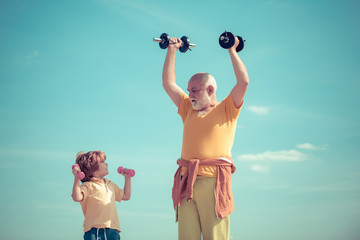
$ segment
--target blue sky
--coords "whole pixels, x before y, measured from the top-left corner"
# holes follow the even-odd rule
[[[233,177],[233,186],[236,210],[231,216],[231,240],[264,240],[301,239],[356,240],[360,233],[360,162],[359,60],[360,24],[359,1],[291,1],[279,0],[237,1],[173,1],[81,0],[77,1],[1,0],[0,5],[0,167],[1,171],[0,230],[3,239],[81,239],[83,217],[79,204],[72,201],[70,196],[73,182],[71,167],[79,151],[102,150],[106,153],[110,171],[108,178],[123,187],[123,177],[115,173],[118,165],[133,168],[137,171],[132,183],[132,200],[117,205],[122,231],[122,239],[177,239],[177,229],[171,199],[171,188],[177,160],[181,152],[182,124],[176,108],[163,90],[161,84],[161,73],[166,52],[151,40],[164,32],[177,37],[187,35],[196,46],[192,52],[178,53],[176,69],[178,83],[185,91],[189,77],[198,72],[210,72],[218,81],[217,97],[220,101],[228,95],[235,83],[235,78],[228,53],[218,45],[218,37],[225,29],[246,39],[245,48],[240,54],[249,72],[250,84],[240,116],[232,153],[237,170]]]

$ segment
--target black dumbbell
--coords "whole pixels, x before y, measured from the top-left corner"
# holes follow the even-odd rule
[[[162,34],[161,34],[160,38],[153,38],[153,41],[158,42],[161,49],[165,49],[167,48],[169,44],[174,44],[170,39],[168,35],[169,34],[164,33]],[[185,36],[181,37],[182,44],[180,48],[179,47],[180,52],[184,53],[188,50],[190,50],[195,47],[195,44],[190,43],[189,38]]]
[[[232,47],[235,43],[235,37],[231,32],[229,32],[225,31],[225,32],[221,34],[219,38],[219,42],[220,46],[226,49],[228,49]],[[244,48],[244,44],[245,40],[241,39],[243,38],[239,36],[236,36],[239,40],[239,43],[237,47],[236,46],[236,51],[239,52]]]

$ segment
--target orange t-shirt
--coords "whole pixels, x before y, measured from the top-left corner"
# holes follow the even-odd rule
[[[115,229],[120,232],[120,226],[115,201],[121,202],[124,194],[124,190],[120,189],[116,184],[106,179],[105,180],[94,178],[90,180],[92,181],[85,182],[81,184],[80,188],[84,195],[84,199],[80,202],[83,212],[85,218],[83,226],[84,226],[84,232],[89,231],[92,227],[99,228],[108,228]]]
[[[187,94],[183,93],[181,97],[180,108],[179,106],[178,113],[182,118],[184,126],[181,158],[185,160],[196,159],[216,159],[222,157],[231,157],[231,151],[235,135],[237,121],[241,108],[236,108],[230,93],[221,103],[220,103],[215,106],[205,115],[199,117],[196,110],[193,109],[189,98]],[[216,166],[200,166],[198,174],[203,176],[216,177]],[[181,172],[184,173],[185,169]]]

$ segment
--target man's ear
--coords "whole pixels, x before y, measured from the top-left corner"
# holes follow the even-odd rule
[[[209,85],[207,89],[207,92],[210,97],[214,92],[214,87],[211,85]]]

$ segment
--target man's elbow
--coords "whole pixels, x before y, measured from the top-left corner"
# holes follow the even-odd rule
[[[122,199],[123,201],[127,201],[130,200],[130,195],[124,195]]]
[[[73,196],[72,194],[72,198],[74,202],[81,202],[82,200],[82,198],[77,196]]]
[[[247,77],[245,78],[240,81],[238,81],[235,87],[236,88],[240,90],[241,89],[245,89],[245,91],[248,87],[249,83],[249,78]]]
[[[246,74],[245,78],[244,76],[243,85],[247,87],[249,83],[249,78]]]
[[[163,81],[162,86],[165,90],[167,89],[167,85],[166,82]]]
[[[163,88],[167,91],[170,89],[170,85],[169,82],[168,82],[165,80],[163,80],[162,84]]]

